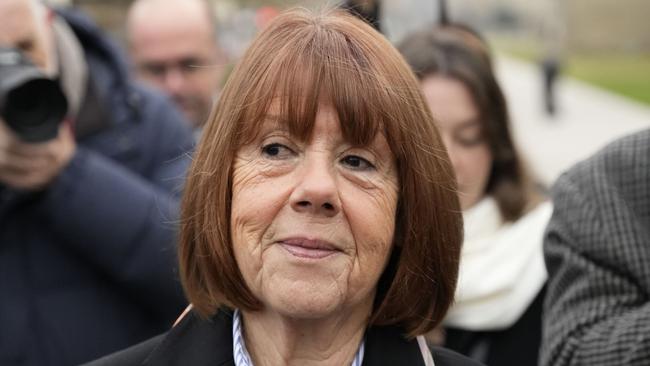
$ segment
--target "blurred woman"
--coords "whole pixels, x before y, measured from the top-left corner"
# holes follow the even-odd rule
[[[527,176],[511,136],[506,101],[493,73],[488,47],[478,34],[465,26],[451,25],[446,27],[414,34],[404,40],[398,47],[419,79],[422,90],[439,128],[452,162],[458,183],[459,196],[465,223],[465,232],[458,289],[455,302],[444,322],[445,330],[440,341],[447,346],[492,366],[507,365],[536,365],[541,337],[541,308],[547,276],[542,255],[542,237],[552,209],[549,203],[539,204],[540,198]]]
[[[305,10],[293,10],[277,17],[256,39],[231,75],[204,131],[185,190],[179,253],[182,280],[192,307],[169,333],[99,362],[105,365],[129,364],[200,365],[429,365],[473,365],[477,363],[452,352],[436,347],[431,354],[422,335],[438,325],[453,299],[462,237],[461,216],[452,167],[415,78],[396,50],[373,28],[352,16],[333,11],[313,14]]]

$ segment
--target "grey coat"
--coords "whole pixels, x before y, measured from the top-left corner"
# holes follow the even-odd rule
[[[557,366],[572,365],[650,365],[650,130],[645,130],[614,142],[591,158],[577,165],[560,177],[553,189],[554,212],[546,234],[544,248],[547,267],[550,275],[545,310],[541,364]]]

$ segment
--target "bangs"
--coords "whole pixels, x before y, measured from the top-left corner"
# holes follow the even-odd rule
[[[348,38],[344,34],[317,24],[307,24],[291,34],[276,34],[286,39],[283,46],[261,58],[263,64],[255,65],[258,72],[250,76],[250,92],[244,100],[243,112],[238,123],[240,132],[238,142],[240,146],[254,139],[260,130],[260,124],[270,117],[287,126],[290,133],[304,142],[310,137],[314,126],[319,106],[328,104],[336,111],[343,135],[347,142],[356,146],[369,145],[379,131],[387,137],[395,132],[386,130],[390,125],[384,111],[395,103],[382,86],[386,82],[378,79],[381,74],[372,68],[361,45]],[[269,115],[271,107],[274,115]]]

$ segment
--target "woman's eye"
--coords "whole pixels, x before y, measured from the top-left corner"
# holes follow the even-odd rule
[[[281,144],[277,143],[272,143],[266,145],[262,147],[262,153],[266,156],[273,159],[281,159],[290,157],[293,153],[293,151],[287,147]]]
[[[361,157],[353,155],[348,155],[341,159],[342,163],[355,170],[365,171],[366,170],[375,169],[374,165],[367,160]]]
[[[462,146],[467,147],[472,147],[483,144],[484,143],[484,139],[482,135],[480,134],[474,134],[472,135],[462,136],[458,136],[456,139],[458,143]]]

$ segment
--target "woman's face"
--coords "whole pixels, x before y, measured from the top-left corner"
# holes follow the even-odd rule
[[[435,76],[424,79],[421,83],[421,87],[427,102],[437,123],[442,137],[451,159],[459,186],[461,208],[465,210],[471,207],[483,198],[491,170],[493,159],[488,143],[485,139],[482,130],[482,123],[479,111],[471,95],[464,84],[454,79]]]
[[[240,148],[234,162],[231,230],[236,260],[247,285],[264,304],[266,309],[292,318],[316,319],[361,309],[368,315],[371,310],[377,282],[384,268],[392,246],[398,191],[398,181],[394,157],[384,137],[378,134],[369,146],[353,146],[344,139],[335,110],[321,103],[311,137],[305,143],[291,135],[282,123],[275,120],[272,108],[256,140]]]

